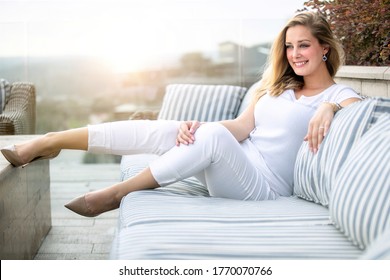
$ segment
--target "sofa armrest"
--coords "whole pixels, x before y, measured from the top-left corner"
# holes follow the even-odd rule
[[[128,118],[131,120],[147,120],[145,119],[152,120],[156,120],[158,117],[159,111],[136,111]]]
[[[4,110],[0,117],[0,135],[27,134],[35,134],[36,120],[36,94],[34,85],[30,83],[18,82],[12,84],[11,89],[11,93],[8,100]]]

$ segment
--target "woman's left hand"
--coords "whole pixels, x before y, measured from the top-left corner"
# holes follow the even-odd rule
[[[332,105],[328,103],[322,103],[319,107],[309,123],[308,132],[304,139],[306,141],[308,141],[310,150],[314,153],[318,152],[319,147],[329,130],[332,121],[334,117],[334,113]]]
[[[183,121],[185,122],[181,122],[176,140],[176,146],[180,146],[180,144],[188,145],[194,143],[195,139],[194,135],[196,131],[200,126],[202,123],[198,121]]]

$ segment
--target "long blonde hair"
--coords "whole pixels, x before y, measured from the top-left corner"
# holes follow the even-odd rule
[[[279,96],[285,89],[301,89],[303,86],[303,77],[295,74],[287,59],[285,43],[286,35],[287,30],[291,27],[302,25],[310,29],[313,36],[318,39],[320,44],[329,47],[326,64],[328,70],[331,77],[334,77],[340,65],[344,64],[344,52],[341,45],[332,32],[329,24],[325,18],[319,14],[314,12],[302,12],[295,15],[286,25],[276,38],[271,48],[271,51],[268,60],[266,70],[264,71],[260,85],[255,94],[255,100],[257,100],[268,92],[272,96]]]

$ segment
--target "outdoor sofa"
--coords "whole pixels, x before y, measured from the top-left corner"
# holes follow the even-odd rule
[[[336,115],[330,130],[318,152],[314,154],[309,151],[307,142],[303,141],[297,156],[295,167],[293,196],[281,197],[272,201],[242,201],[210,197],[206,188],[193,177],[159,189],[133,192],[124,197],[120,205],[118,226],[110,254],[111,259],[308,259],[390,259],[390,253],[390,98],[368,97],[339,111]],[[234,86],[186,85],[175,84],[168,86],[158,118],[163,119],[214,121],[234,117],[241,113],[250,101],[257,84],[248,89]],[[156,156],[148,154],[122,156],[121,167],[122,180],[129,178],[147,166]]]

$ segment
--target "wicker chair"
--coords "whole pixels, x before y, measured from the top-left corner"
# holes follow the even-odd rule
[[[156,120],[158,117],[159,112],[157,111],[136,111],[128,118],[131,120]]]
[[[36,124],[36,97],[35,86],[30,83],[21,82],[17,82],[12,84],[11,89],[11,93],[8,100],[3,112],[0,115],[0,135],[32,134],[35,134]]]

